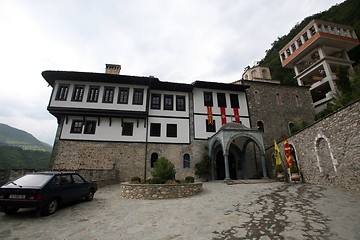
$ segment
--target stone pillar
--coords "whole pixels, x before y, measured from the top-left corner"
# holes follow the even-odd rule
[[[262,166],[263,178],[268,178],[267,173],[265,158],[265,154],[263,152],[261,155],[261,162]]]
[[[223,154],[224,158],[225,168],[225,177],[224,181],[226,181],[231,180],[229,171],[229,167],[228,154]]]

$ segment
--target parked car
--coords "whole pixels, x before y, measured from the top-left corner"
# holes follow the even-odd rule
[[[0,211],[2,211],[6,214],[12,214],[17,212],[21,208],[37,208],[41,215],[51,215],[57,210],[59,206],[68,203],[83,200],[88,201],[92,200],[97,189],[97,184],[87,181],[77,173],[73,172],[52,172],[36,172],[27,174],[15,180],[11,181],[0,187]]]

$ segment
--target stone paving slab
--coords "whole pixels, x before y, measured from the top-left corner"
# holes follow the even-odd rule
[[[193,239],[337,239],[360,239],[360,193],[338,189],[322,187],[306,184],[290,184],[278,182],[236,184],[230,185],[218,182],[212,182],[203,184],[204,190],[201,194],[187,198],[159,200],[136,200],[121,198],[119,192],[119,185],[113,185],[100,188],[96,194],[93,201],[71,205],[61,209],[53,215],[46,217],[37,217],[36,212],[32,210],[22,210],[14,215],[10,216],[0,213],[0,239],[115,239],[174,239],[178,240]]]

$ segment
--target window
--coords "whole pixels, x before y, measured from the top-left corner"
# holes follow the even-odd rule
[[[58,90],[56,96],[56,98],[54,99],[59,100],[66,101],[69,88],[69,85],[59,85]]]
[[[98,101],[99,91],[100,87],[98,86],[90,86],[87,100],[89,102],[96,102]]]
[[[159,123],[151,123],[150,126],[150,136],[156,137],[160,137],[161,129],[161,124]]]
[[[264,132],[264,125],[262,121],[258,121],[257,124],[257,129],[260,131]]]
[[[167,132],[166,136],[169,137],[175,137],[176,139],[177,135],[177,124],[167,124]]]
[[[155,164],[155,162],[156,162],[158,158],[158,154],[156,153],[152,153],[151,156],[151,168],[153,168]]]
[[[84,181],[79,175],[75,174],[73,174],[72,177],[75,184],[80,184],[84,183]]]
[[[161,103],[161,95],[159,94],[151,94],[151,109],[160,109]]]
[[[144,89],[134,89],[133,100],[133,104],[136,105],[142,105],[143,103],[143,95]]]
[[[103,99],[103,103],[113,103],[114,91],[114,87],[106,87],[104,88]]]
[[[81,120],[73,120],[71,128],[70,133],[82,133],[83,121]]]
[[[84,90],[84,86],[76,85],[75,85],[72,96],[72,101],[77,101],[81,102],[83,98]]]
[[[306,31],[303,35],[304,41],[307,41],[308,39],[308,35]]]
[[[204,106],[213,106],[213,101],[212,92],[204,92]]]
[[[125,136],[133,136],[133,123],[131,122],[123,122],[122,127],[122,135]]]
[[[185,103],[185,96],[176,96],[176,111],[184,111],[186,110]]]
[[[207,119],[205,120],[206,122],[206,132],[216,132],[216,128],[215,121],[214,119],[212,124],[209,124]]]
[[[173,110],[173,95],[164,95],[164,110]]]
[[[186,153],[186,154],[183,155],[183,167],[186,168],[190,168],[190,155]]]
[[[119,88],[118,103],[123,104],[128,104],[129,88]]]
[[[224,107],[228,106],[226,104],[226,100],[225,93],[217,93],[218,107]]]
[[[239,108],[239,102],[238,95],[236,94],[230,94],[230,98],[231,108]]]
[[[95,134],[96,125],[96,121],[86,121],[85,123],[84,134]]]
[[[294,129],[295,125],[295,124],[291,122],[288,124],[288,128],[289,134],[295,133],[296,131],[296,129]]]

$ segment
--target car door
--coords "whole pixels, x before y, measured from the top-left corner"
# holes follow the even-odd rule
[[[65,203],[76,201],[78,198],[78,194],[76,191],[75,185],[72,178],[70,174],[62,174],[60,177],[61,180],[60,181],[59,193],[61,196],[62,202]]]
[[[71,175],[74,183],[74,189],[76,189],[76,196],[77,200],[81,200],[87,196],[89,191],[88,186],[86,182],[82,177],[77,174],[73,174]]]

